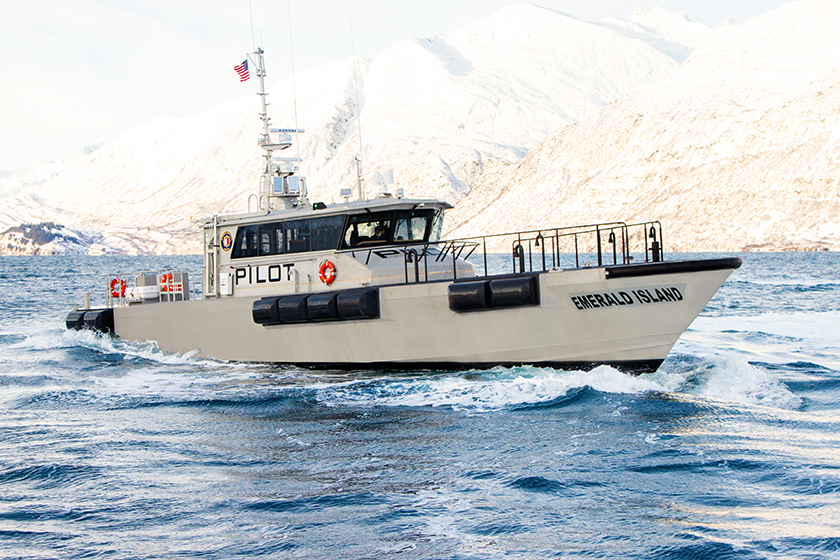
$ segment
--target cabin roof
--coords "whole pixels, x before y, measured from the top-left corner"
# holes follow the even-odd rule
[[[312,205],[308,205],[290,209],[278,209],[267,212],[263,211],[246,213],[221,215],[217,216],[216,225],[243,225],[322,216],[356,214],[366,211],[374,212],[392,210],[408,210],[416,208],[448,209],[453,207],[447,202],[435,199],[385,198],[329,204],[322,209],[315,210]],[[202,223],[203,228],[213,228],[213,217],[205,219]]]

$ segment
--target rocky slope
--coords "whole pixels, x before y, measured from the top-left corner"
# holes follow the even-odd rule
[[[720,30],[712,40],[698,48],[681,68],[662,81],[637,90],[551,136],[519,162],[482,179],[450,216],[450,234],[457,236],[551,225],[616,220],[631,222],[658,219],[664,223],[666,250],[840,249],[840,33],[840,4],[827,0],[801,0],[737,26]]]

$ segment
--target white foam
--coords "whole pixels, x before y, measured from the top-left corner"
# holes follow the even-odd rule
[[[605,365],[589,371],[565,371],[534,367],[498,368],[468,376],[463,374],[404,378],[350,379],[290,370],[278,374],[261,365],[222,362],[200,358],[194,353],[180,355],[163,352],[152,343],[125,342],[88,331],[49,330],[30,334],[23,340],[11,345],[9,349],[43,351],[82,346],[105,354],[120,354],[126,365],[116,376],[114,370],[86,371],[86,377],[101,394],[111,396],[143,396],[194,399],[215,398],[224,391],[236,399],[247,393],[306,388],[315,392],[325,405],[433,407],[450,407],[456,410],[483,412],[524,405],[545,403],[564,397],[572,390],[584,387],[611,394],[682,393],[749,404],[791,409],[800,406],[800,400],[764,369],[748,364],[746,355],[761,352],[761,340],[749,347],[741,340],[741,346],[721,355],[717,337],[733,337],[719,329],[761,329],[787,332],[794,328],[791,317],[801,320],[803,329],[815,335],[823,328],[836,327],[833,323],[840,313],[819,314],[817,325],[812,324],[815,314],[779,315],[777,324],[772,321],[773,313],[758,317],[699,318],[682,347],[692,347],[691,355],[708,355],[699,365],[687,371],[680,371],[678,367],[640,376],[627,375]],[[773,341],[774,348],[782,343]]]
[[[740,356],[729,353],[711,359],[705,362],[688,375],[682,375],[691,385],[679,387],[680,392],[704,397],[790,410],[796,409],[801,406],[801,399],[793,393],[780,381],[774,377],[763,368],[752,365]]]
[[[322,402],[329,405],[353,405],[427,407],[447,406],[457,410],[490,411],[512,406],[545,403],[565,396],[573,389],[588,386],[600,392],[637,394],[654,391],[667,391],[668,387],[650,378],[627,375],[607,366],[601,366],[589,371],[562,371],[531,367],[509,368],[494,368],[476,380],[457,376],[396,380],[382,384],[372,391],[368,383],[351,384],[322,391],[320,395]]]
[[[336,385],[322,385],[319,389],[319,398],[322,403],[332,406],[373,406],[446,407],[469,412],[488,412],[516,406],[545,403],[565,396],[576,388],[589,387],[601,393],[621,394],[670,393],[785,409],[797,409],[802,401],[764,369],[750,364],[736,353],[710,357],[687,371],[661,369],[654,373],[638,376],[629,375],[607,366],[601,366],[589,371],[563,371],[530,367],[510,368],[496,368],[484,373],[477,379],[455,375],[417,379],[403,379],[381,380],[373,384],[368,380]],[[617,416],[622,413],[619,407],[612,415]]]
[[[121,354],[126,358],[138,358],[162,364],[177,365],[184,364],[197,365],[216,364],[221,362],[200,358],[197,351],[189,352],[183,355],[164,352],[157,348],[154,342],[139,343],[121,340],[98,334],[90,330],[66,330],[49,329],[42,331],[23,331],[18,333],[27,335],[25,339],[19,342],[9,345],[9,349],[28,350],[49,350],[61,348],[71,348],[80,346],[106,353],[116,353]]]

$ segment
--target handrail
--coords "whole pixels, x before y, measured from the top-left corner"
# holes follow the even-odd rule
[[[610,265],[629,264],[642,258],[647,262],[659,262],[663,259],[661,222],[655,221],[638,223],[612,222],[565,227],[537,229],[515,232],[468,237],[437,241],[386,245],[361,249],[368,252],[368,260],[372,252],[384,249],[400,251],[404,257],[405,283],[415,283],[429,281],[428,264],[430,256],[433,263],[443,263],[451,260],[452,265],[451,272],[453,280],[458,278],[458,261],[467,262],[479,249],[483,268],[479,275],[489,276],[488,257],[494,247],[509,247],[511,272],[515,274],[532,273],[536,270],[563,269],[563,256],[574,255],[574,262],[565,268],[590,268],[594,263],[581,258],[593,258],[598,267]],[[421,281],[420,261],[424,262],[424,275]],[[339,252],[358,252],[359,247]],[[644,258],[640,255],[644,243]],[[412,275],[409,265],[413,265],[414,271]],[[634,255],[634,244],[638,249]]]

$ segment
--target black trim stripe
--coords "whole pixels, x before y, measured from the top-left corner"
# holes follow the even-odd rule
[[[354,363],[299,363],[283,364],[303,368],[321,370],[337,370],[346,372],[385,371],[428,371],[443,372],[489,369],[499,366],[506,367],[516,367],[525,365],[537,367],[547,367],[555,369],[570,371],[588,371],[602,365],[610,366],[623,372],[635,375],[655,372],[664,360],[661,359],[644,360],[608,361],[599,362],[583,361],[572,361],[564,362],[552,361],[527,363],[517,362],[388,362]]]
[[[696,272],[730,269],[734,270],[741,266],[742,260],[737,257],[727,257],[727,258],[681,261],[667,261],[651,263],[641,263],[626,265],[605,266],[607,279],[618,278]]]

